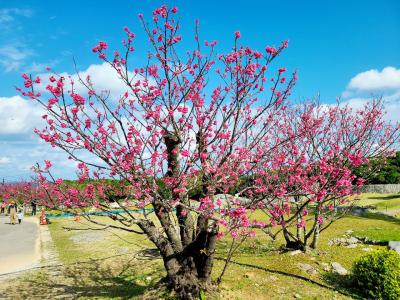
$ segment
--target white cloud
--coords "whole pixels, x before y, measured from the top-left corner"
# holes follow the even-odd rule
[[[381,71],[374,69],[359,73],[351,79],[347,87],[347,91],[364,92],[383,91],[389,89],[400,89],[400,70],[390,66],[388,66]]]
[[[6,165],[10,163],[11,163],[11,159],[9,157],[5,156],[1,157],[0,158],[0,166],[2,165]]]
[[[5,68],[5,72],[16,71],[20,69],[23,65],[26,59],[30,57],[34,54],[32,50],[27,49],[13,45],[9,44],[11,45],[5,45],[1,47],[0,48],[0,64],[4,66]]]
[[[92,82],[95,90],[99,93],[101,91],[109,91],[111,99],[117,99],[127,91],[127,87],[119,77],[118,73],[107,63],[103,62],[105,63],[99,64],[93,64],[88,67],[85,71],[81,71],[76,74],[62,73],[58,74],[66,78],[70,77],[75,83],[74,87],[76,92],[81,94],[85,94],[88,90],[83,85],[78,82],[79,76],[84,82],[89,75]],[[39,87],[42,92],[46,92],[45,86],[49,83],[48,78],[50,75],[46,73],[37,75],[42,78],[43,82]],[[131,72],[128,73],[131,78],[135,75]]]
[[[3,24],[8,23],[14,21],[15,17],[15,16],[19,16],[28,17],[32,16],[33,12],[33,11],[29,9],[13,8],[3,8],[1,9],[0,10],[0,24]]]
[[[11,97],[0,97],[0,135],[10,135],[32,133],[34,128],[41,123],[41,116],[43,113],[42,109],[34,102],[32,102],[25,100],[19,96],[15,96]]]
[[[342,94],[344,100],[344,104],[348,104],[355,109],[360,109],[368,102],[370,102],[374,99],[382,97],[384,101],[384,107],[386,111],[385,119],[388,121],[399,122],[400,120],[400,69],[388,66],[381,70],[381,71],[374,69],[359,73],[351,79],[346,89]]]
[[[54,162],[53,172],[56,177],[75,178],[75,163],[67,159],[68,154],[57,148],[53,148],[48,144],[37,139],[39,138],[29,139],[24,136],[24,141],[16,141],[8,142],[0,141],[0,155],[5,154],[4,162],[2,164],[2,157],[0,157],[0,178],[5,178],[6,181],[15,181],[23,179],[29,179],[33,174],[31,168],[37,163],[42,164],[45,159]]]
[[[9,59],[19,61],[19,60],[23,60],[32,55],[32,52],[28,50],[25,50],[19,49],[16,47],[12,45],[7,45],[0,48],[0,55],[4,56]]]
[[[56,176],[70,178],[75,178],[76,167],[74,162],[67,159],[67,154],[63,151],[57,148],[53,148],[48,144],[40,140],[33,132],[34,128],[42,128],[44,123],[41,117],[44,113],[43,109],[34,101],[26,100],[19,96],[11,97],[0,97],[0,165],[1,177],[6,176],[6,180],[17,180],[21,178],[29,178],[32,174],[29,168],[37,162],[42,163],[44,159],[48,159],[54,162],[54,171]],[[110,91],[110,96],[115,100],[128,89],[118,77],[117,72],[107,64],[103,63],[98,65],[90,65],[86,70],[79,72],[79,76],[84,80],[89,74],[97,92],[104,90]],[[78,82],[78,74],[61,73],[60,75],[66,77],[71,77],[75,82],[76,92],[84,94],[88,91]],[[82,153],[84,160],[100,163],[95,157],[86,153]],[[41,74],[43,84],[39,86],[44,91],[46,78],[48,78],[49,74]],[[15,54],[14,58],[21,58],[22,60],[23,55],[19,56]],[[135,75],[130,72],[130,76]]]

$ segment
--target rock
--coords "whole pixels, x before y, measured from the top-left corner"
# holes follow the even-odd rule
[[[351,235],[354,231],[350,229],[350,230],[345,231],[346,236],[347,235]]]
[[[347,243],[350,244],[354,244],[359,243],[359,240],[358,239],[354,237],[349,237],[351,238],[347,239]]]
[[[346,246],[359,243],[360,242],[357,238],[353,237],[348,237],[350,238],[335,238],[329,241],[328,244],[330,246],[335,245],[339,245]]]
[[[346,246],[348,248],[356,248],[357,246],[357,244],[351,244]]]
[[[323,269],[323,270],[327,272],[331,270],[331,268],[329,264],[327,263],[321,263],[321,265]]]
[[[69,294],[60,294],[62,295],[53,296],[53,299],[71,299],[71,296],[73,295]]]
[[[338,274],[343,276],[348,274],[348,273],[347,269],[346,269],[340,264],[336,262],[332,262],[331,265],[333,269],[333,273],[334,272]]]
[[[318,274],[318,271],[312,266],[308,264],[304,263],[298,263],[297,266],[302,270],[306,272],[311,275],[315,275]]]
[[[248,272],[249,273],[245,273],[244,276],[245,277],[250,279],[254,279],[255,277],[254,273]]]
[[[302,298],[300,294],[296,293],[293,295],[295,299],[301,299]]]
[[[128,247],[121,247],[119,250],[119,252],[124,254],[129,252],[130,250],[130,248]]]
[[[276,281],[279,279],[275,276],[271,275],[270,277],[269,275],[269,280],[272,281]]]
[[[393,250],[394,250],[400,254],[400,241],[389,241],[388,245],[388,249]]]
[[[303,252],[300,250],[296,250],[294,251],[290,251],[290,255],[294,256],[295,255],[300,254]]]

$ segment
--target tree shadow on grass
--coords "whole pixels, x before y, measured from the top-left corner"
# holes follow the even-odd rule
[[[354,285],[354,283],[351,277],[351,275],[339,275],[333,272],[325,272],[321,274],[322,279],[336,290],[342,293],[346,293],[355,299],[365,299],[365,297],[360,290],[357,289]]]
[[[18,279],[7,288],[6,299],[74,299],[82,297],[91,298],[144,299],[145,292],[156,287],[163,274],[160,265],[157,261],[146,259],[137,259],[137,257],[125,257],[112,258],[106,261],[95,260],[58,267],[44,269],[39,272]]]
[[[349,218],[358,219],[364,218],[376,220],[380,220],[390,222],[395,224],[400,225],[400,219],[391,216],[385,215],[381,213],[374,213],[368,212],[361,215],[357,216],[349,214],[347,217]]]
[[[358,296],[358,291],[354,292],[353,289],[349,289],[347,285],[337,283],[337,284],[324,280],[326,282],[330,284],[328,285],[324,284],[307,277],[300,275],[294,274],[280,270],[271,269],[261,266],[245,263],[235,261],[231,261],[231,263],[236,265],[249,267],[264,271],[269,273],[273,273],[293,278],[308,282],[323,288],[330,290],[336,291],[342,295],[351,297],[355,299],[365,299]],[[217,260],[223,260],[223,258],[216,257]]]

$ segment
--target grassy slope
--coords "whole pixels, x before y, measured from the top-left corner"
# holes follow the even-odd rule
[[[212,295],[211,298],[220,299],[288,299],[297,293],[301,295],[303,299],[331,299],[335,296],[339,299],[345,299],[349,298],[331,290],[300,279],[293,278],[290,274],[302,276],[323,284],[327,285],[321,263],[339,262],[345,267],[349,269],[355,259],[367,252],[362,250],[363,246],[352,249],[336,246],[328,246],[329,239],[343,235],[346,230],[351,229],[360,235],[366,235],[373,238],[380,236],[385,238],[387,234],[396,235],[400,238],[400,224],[382,216],[371,215],[367,218],[349,216],[337,222],[332,226],[321,236],[320,251],[293,256],[288,253],[281,254],[278,250],[283,241],[279,238],[275,242],[271,242],[269,238],[262,234],[253,239],[248,239],[233,260],[239,263],[254,265],[268,269],[269,271],[233,264],[229,267],[221,287],[220,295]],[[61,254],[61,260],[70,263],[77,260],[114,255],[124,250],[135,251],[140,249],[137,244],[152,246],[142,236],[130,233],[116,232],[123,240],[112,234],[107,233],[102,241],[90,242],[80,242],[78,247],[70,238],[83,232],[66,231],[61,228],[68,222],[73,226],[77,224],[65,220],[58,220],[51,225],[54,241]],[[150,271],[147,261],[134,264],[126,274],[128,278],[140,286],[140,290],[146,287],[150,287],[163,276],[161,261],[153,262],[153,269],[156,265],[159,273],[151,274],[151,282],[144,281]],[[309,275],[297,267],[297,263],[308,263],[321,272],[317,275]],[[220,242],[216,256],[223,257],[230,241],[226,239]],[[218,276],[222,268],[222,262],[217,260],[215,264],[214,279]],[[116,261],[125,261],[127,257],[123,256]],[[279,274],[274,271],[281,271],[290,275]],[[114,293],[118,295],[118,290]]]
[[[45,271],[18,280],[8,287],[7,293],[12,295],[12,291],[19,292],[30,289],[34,295],[44,294],[53,295],[72,294],[84,299],[88,298],[105,299],[109,298],[120,299],[158,299],[166,296],[159,295],[160,291],[154,288],[157,281],[164,276],[161,259],[146,260],[143,256],[136,257],[134,253],[144,248],[154,248],[143,235],[114,230],[100,231],[66,231],[63,227],[85,226],[66,218],[61,219],[53,219],[53,223],[49,226],[61,262],[65,264],[57,278]],[[234,264],[230,265],[223,280],[219,294],[210,295],[207,299],[292,299],[296,293],[301,295],[302,299],[352,299],[330,289],[292,276],[298,275],[326,285],[334,286],[325,279],[327,274],[323,270],[321,263],[338,262],[349,270],[354,260],[366,253],[361,249],[367,247],[361,245],[354,249],[337,246],[328,246],[328,241],[334,237],[342,236],[346,230],[353,229],[357,235],[366,235],[374,239],[400,239],[400,223],[386,217],[372,214],[368,218],[349,216],[338,221],[322,234],[319,251],[292,256],[288,253],[281,253],[279,249],[283,242],[280,237],[274,242],[262,234],[245,242],[233,259],[235,262],[257,266],[268,270]],[[310,275],[297,267],[297,263],[306,263],[318,270],[318,274]],[[229,239],[225,239],[219,242],[216,256],[223,257],[228,247]],[[218,276],[222,267],[222,261],[215,261],[214,279]],[[365,200],[370,201],[372,196],[366,196]],[[371,248],[382,248],[375,246]]]
[[[383,237],[389,233],[396,234],[397,240],[400,240],[400,221],[396,222],[384,217],[378,219],[371,215],[367,218],[349,216],[338,221],[328,229],[325,233],[321,235],[320,248],[318,252],[293,256],[288,253],[282,254],[265,250],[268,239],[260,237],[248,242],[236,256],[235,261],[257,265],[273,270],[280,270],[292,274],[301,275],[325,284],[321,263],[338,262],[349,270],[354,260],[367,252],[362,250],[365,246],[359,246],[354,249],[338,246],[328,246],[328,241],[334,237],[342,236],[346,230],[351,229],[355,231],[370,234],[370,230],[376,230],[372,233]],[[269,272],[232,265],[229,270],[222,286],[225,290],[229,290],[228,295],[235,291],[239,299],[289,299],[296,293],[300,294],[303,299],[331,299],[335,293],[331,291],[292,277],[279,275]],[[297,263],[308,263],[322,272],[315,276],[309,275],[297,267]],[[271,249],[279,247],[283,241],[279,239],[273,244],[269,244]],[[345,299],[348,297],[337,295],[338,299]],[[253,297],[246,297],[251,293]]]
[[[358,196],[356,197],[361,200],[357,201],[357,205],[364,206],[369,205],[373,205],[377,207],[377,210],[390,209],[400,209],[400,194],[387,194],[369,193],[365,193]]]
[[[357,199],[361,199],[357,203],[357,205],[362,206],[366,206],[371,205],[376,207],[376,212],[390,212],[390,214],[400,219],[400,194],[387,194],[369,193],[365,193],[358,196],[357,195]]]

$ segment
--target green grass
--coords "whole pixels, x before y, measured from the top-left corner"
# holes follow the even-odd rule
[[[292,256],[288,253],[279,253],[278,249],[284,243],[281,236],[274,243],[264,236],[259,236],[252,240],[247,241],[233,260],[243,263],[260,266],[269,270],[268,272],[256,269],[234,265],[230,266],[223,282],[223,293],[230,295],[240,295],[237,299],[291,299],[296,292],[301,295],[303,299],[332,299],[335,295],[337,299],[347,299],[351,298],[293,277],[290,275],[300,275],[311,279],[322,284],[334,286],[335,282],[327,282],[325,278],[333,278],[328,274],[322,271],[322,263],[338,262],[350,271],[354,261],[361,256],[368,253],[361,249],[369,247],[361,245],[354,249],[338,246],[328,246],[329,239],[343,236],[347,230],[352,229],[358,234],[366,236],[372,239],[383,240],[391,239],[400,240],[400,222],[380,215],[370,214],[365,217],[349,216],[339,220],[322,234],[320,239],[319,250],[309,253]],[[297,268],[297,263],[308,263],[321,272],[317,276],[312,276]],[[221,244],[219,249],[227,248],[227,242]],[[379,246],[371,246],[372,250],[384,248]],[[289,275],[278,274],[274,271],[282,271]],[[350,292],[341,286],[342,291]],[[245,295],[252,295],[250,298]]]
[[[372,205],[377,207],[377,210],[394,209],[400,209],[400,194],[385,194],[369,193],[365,193],[355,197],[360,200],[356,202],[356,205],[363,206]]]
[[[381,212],[390,214],[390,215],[395,217],[400,218],[400,194],[387,194],[369,193],[365,193],[355,197],[355,199],[360,199],[356,201],[356,205],[363,206],[374,206],[377,212]]]
[[[354,235],[362,237],[368,237],[368,239],[385,242],[390,241],[400,241],[400,219],[396,219],[383,215],[375,213],[370,213],[363,216],[363,219],[367,219],[372,220],[366,224],[363,228],[359,228],[354,231]]]
[[[98,230],[75,230],[73,229],[96,228],[100,227],[89,223],[83,219],[78,223],[72,218],[66,218],[52,219],[52,222],[49,226],[53,241],[58,251],[60,260],[65,263],[72,263],[77,261],[77,258],[86,260],[121,254],[121,252],[132,252],[153,246],[144,235],[124,231],[116,229]],[[96,217],[97,220],[109,225],[112,221],[107,217]]]
[[[361,245],[353,249],[340,246],[328,246],[329,239],[343,236],[347,230],[352,229],[355,235],[364,236],[376,240],[400,240],[400,221],[377,214],[369,214],[363,217],[348,216],[339,220],[321,234],[319,250],[293,256],[280,250],[284,241],[280,235],[275,242],[259,231],[257,237],[247,239],[233,258],[234,263],[229,266],[218,293],[208,295],[207,299],[292,299],[296,293],[304,299],[352,299],[358,297],[344,295],[334,290],[335,288],[344,293],[354,293],[339,282],[337,276],[333,276],[323,270],[323,263],[338,262],[349,270],[355,260],[366,253],[363,248],[381,249],[381,246],[367,246]],[[157,283],[165,274],[161,260],[153,256],[151,260],[135,254],[139,251],[155,247],[142,235],[108,228],[105,232],[65,230],[65,227],[74,228],[94,227],[84,222],[76,222],[71,218],[53,219],[49,227],[60,262],[64,264],[57,276],[52,275],[51,270],[44,270],[27,277],[16,279],[6,288],[9,295],[30,289],[33,296],[48,295],[54,296],[71,293],[82,299],[152,299],[169,298],[168,294],[158,287]],[[230,238],[225,238],[218,242],[216,257],[224,257],[230,242]],[[308,263],[319,272],[315,275],[310,275],[297,267],[297,263]],[[223,261],[216,260],[212,278],[217,278],[223,268]],[[383,203],[389,199],[372,199],[374,195],[363,195],[363,202]],[[262,216],[259,212],[255,212],[253,218],[258,218]],[[327,287],[320,286],[315,283],[321,284]],[[107,220],[108,218],[95,217]]]

